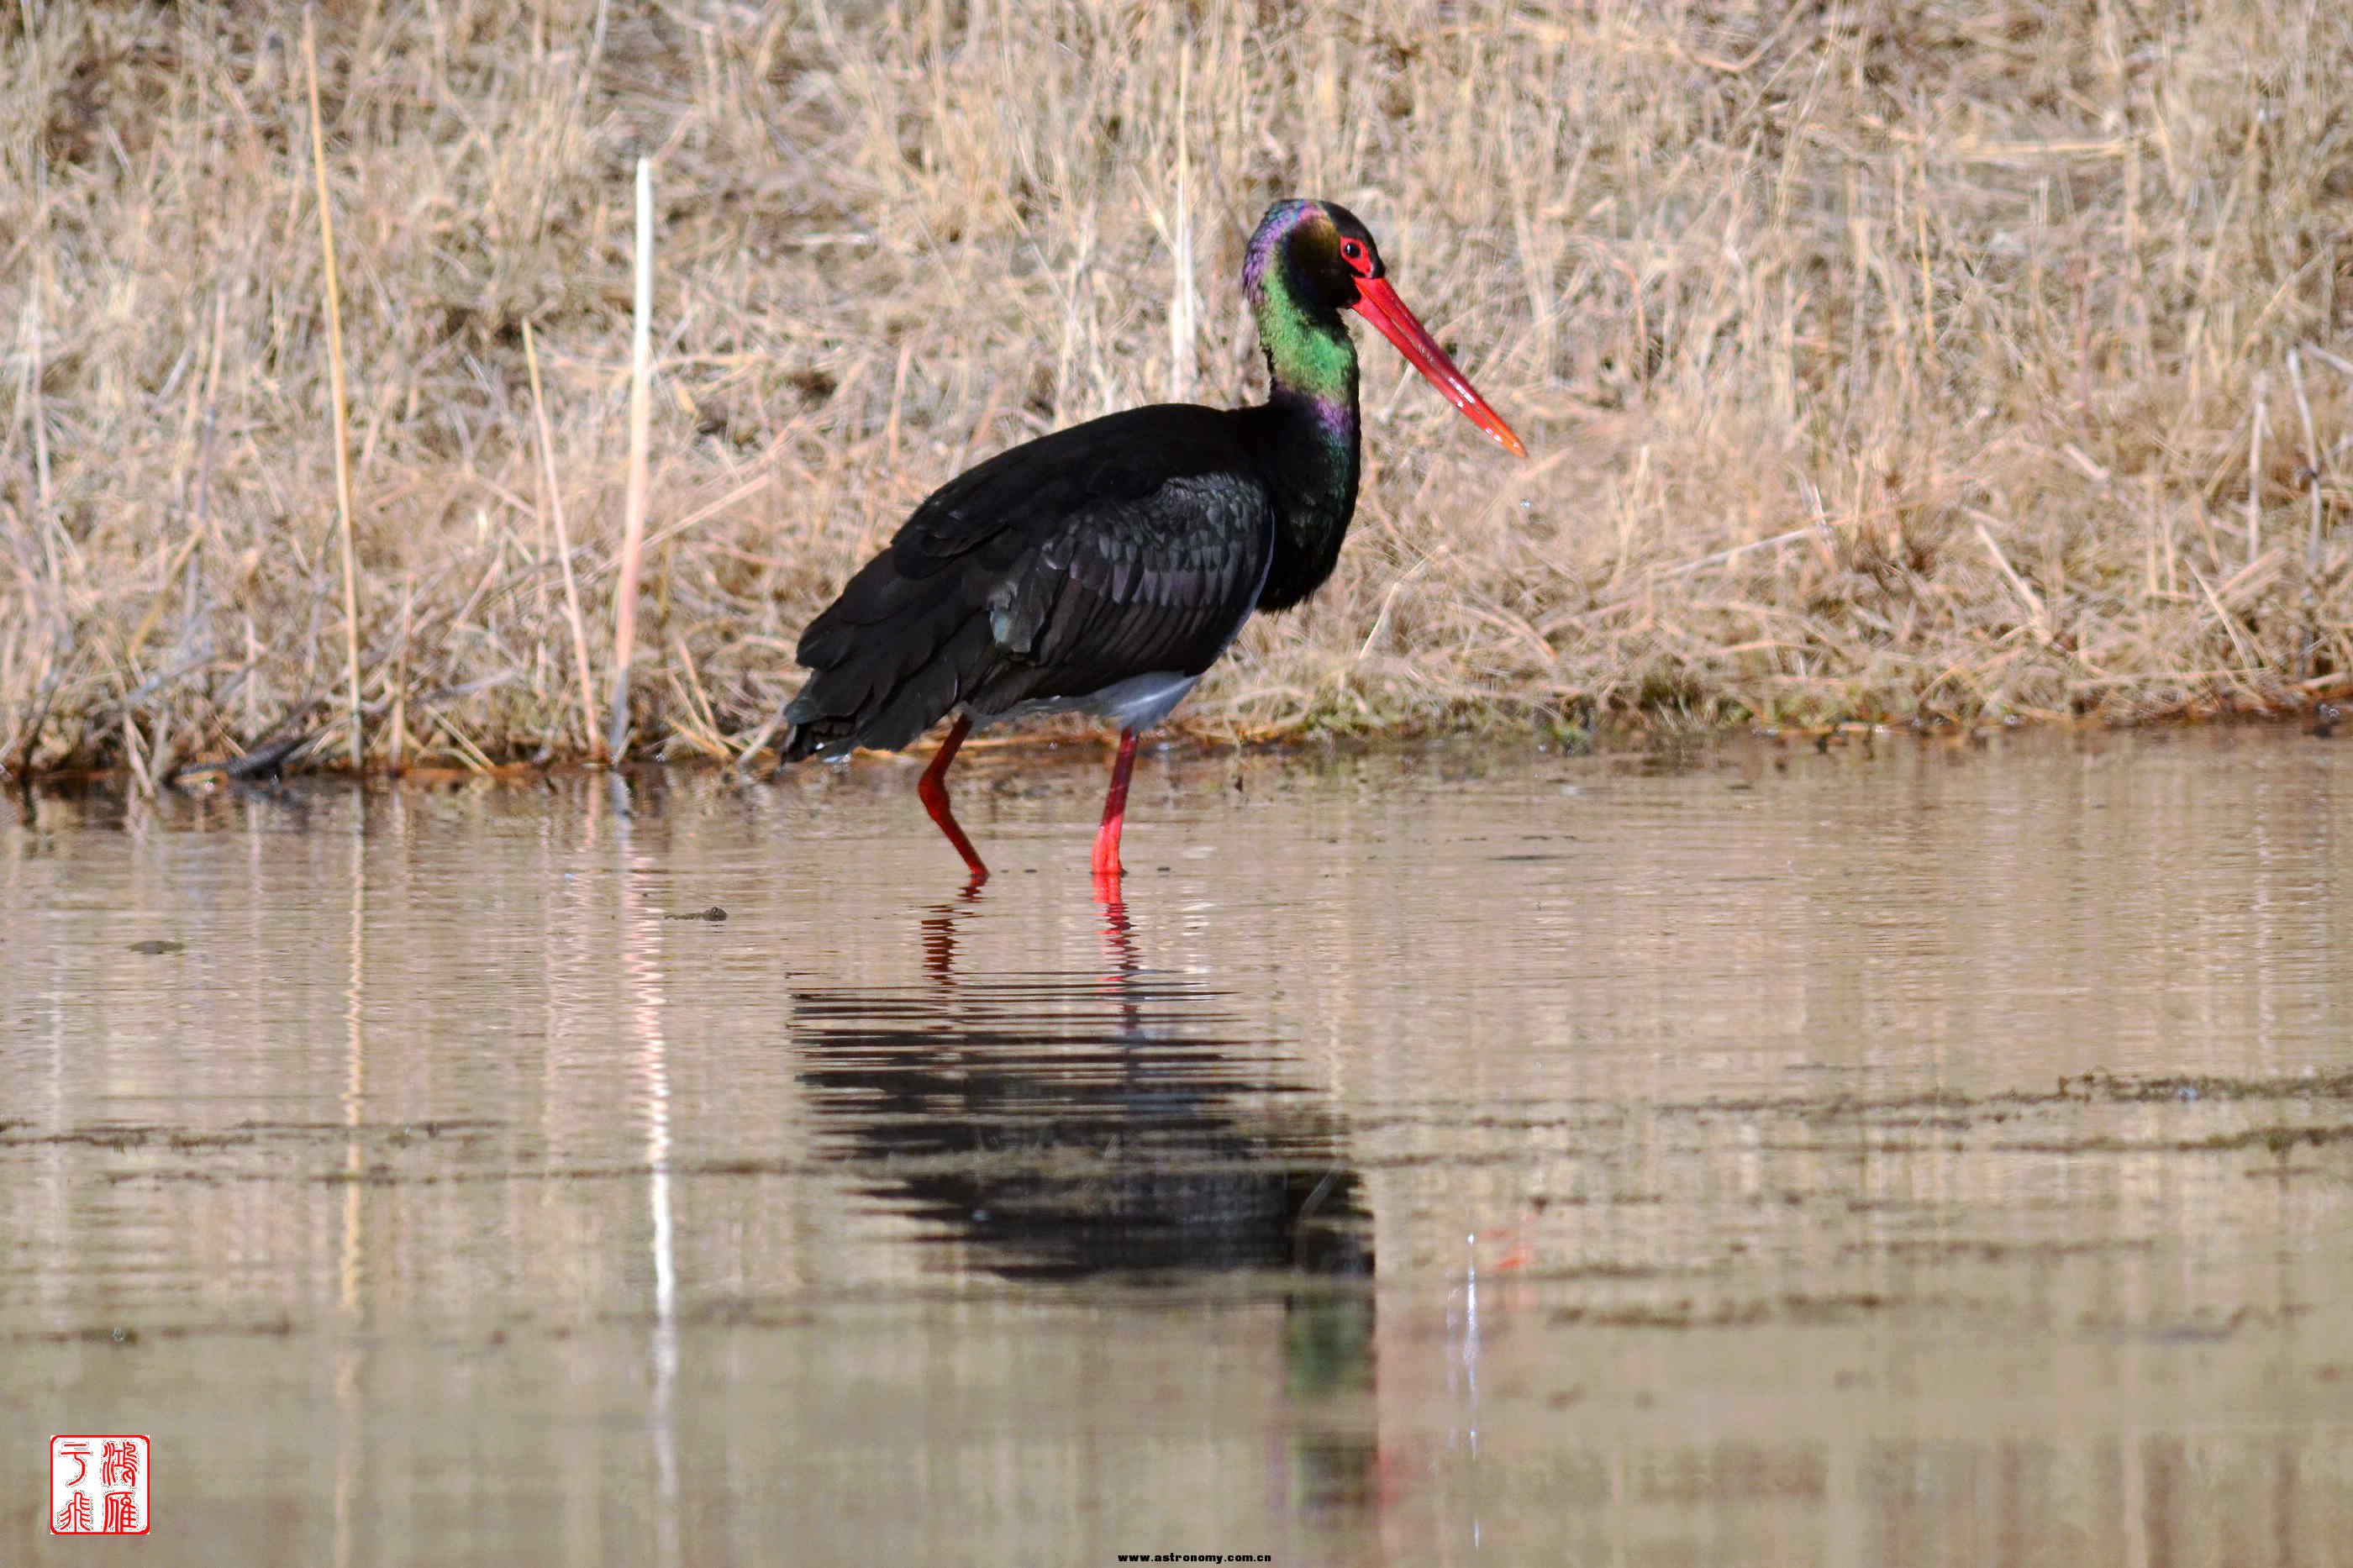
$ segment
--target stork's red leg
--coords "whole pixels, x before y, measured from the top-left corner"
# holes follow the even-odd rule
[[[1124,872],[1118,854],[1129,782],[1138,739],[1135,730],[1123,729],[1101,826],[1092,854],[1092,872],[1097,878],[1122,876]]]
[[[954,816],[944,782],[945,773],[972,726],[969,715],[959,715],[941,743],[919,782],[918,793],[930,816],[964,859],[975,886],[987,878],[988,870]]]

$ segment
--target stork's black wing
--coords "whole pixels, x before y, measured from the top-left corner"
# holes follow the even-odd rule
[[[1255,600],[1272,545],[1276,509],[1234,415],[1193,405],[1158,405],[1110,416],[1011,449],[955,479],[929,498],[803,633],[797,658],[814,673],[787,709],[786,757],[904,746],[960,703],[991,714],[1027,701],[1083,697],[1128,677],[1161,672],[1197,674],[1213,662]]]

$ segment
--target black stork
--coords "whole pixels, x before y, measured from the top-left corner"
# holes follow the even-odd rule
[[[944,780],[958,748],[974,728],[1020,714],[1079,710],[1108,716],[1120,725],[1119,747],[1092,863],[1096,878],[1116,878],[1126,793],[1139,734],[1166,716],[1237,636],[1253,609],[1282,610],[1301,603],[1331,574],[1355,508],[1361,458],[1357,355],[1340,312],[1354,309],[1492,438],[1516,456],[1525,449],[1391,289],[1372,236],[1356,216],[1331,201],[1286,200],[1271,206],[1250,241],[1241,272],[1271,374],[1268,402],[1240,410],[1165,404],[1109,415],[1007,450],[934,491],[803,633],[796,658],[813,672],[785,711],[784,760],[903,748],[950,712],[955,718],[919,782],[919,795],[978,884],[988,870],[954,816]]]

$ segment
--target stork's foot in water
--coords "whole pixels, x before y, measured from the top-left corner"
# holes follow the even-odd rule
[[[1106,879],[1117,879],[1124,875],[1119,854],[1126,798],[1138,737],[1134,728],[1122,730],[1113,772],[1097,838],[1093,847],[1092,869],[1099,883]]]
[[[919,781],[918,793],[930,816],[963,858],[970,874],[968,888],[977,888],[990,873],[954,816],[944,781],[946,771],[972,726],[969,715],[959,715]]]

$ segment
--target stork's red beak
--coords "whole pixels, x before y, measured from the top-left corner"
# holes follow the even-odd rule
[[[1404,304],[1385,279],[1361,278],[1357,279],[1358,300],[1353,307],[1384,334],[1430,383],[1478,426],[1514,456],[1526,457],[1525,447]]]

